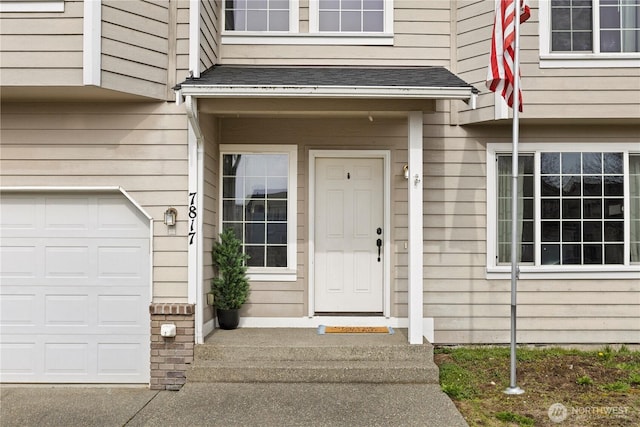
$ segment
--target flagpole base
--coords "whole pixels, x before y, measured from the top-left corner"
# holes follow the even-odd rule
[[[519,387],[515,386],[516,387],[508,387],[508,388],[504,390],[504,393],[508,395],[519,395],[524,394],[525,391]]]

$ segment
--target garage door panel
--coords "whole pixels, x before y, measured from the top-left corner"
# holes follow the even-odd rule
[[[34,339],[30,340],[13,339],[3,342],[0,346],[0,357],[2,361],[2,372],[0,376],[0,380],[7,381],[14,379],[21,378],[28,380],[36,375],[38,362],[38,345]]]
[[[48,230],[81,231],[85,232],[93,228],[92,219],[95,215],[92,211],[93,207],[88,197],[55,197],[45,197],[44,202],[44,227]]]
[[[26,327],[39,328],[49,334],[64,334],[76,332],[82,327],[94,329],[98,333],[131,333],[135,329],[135,333],[148,333],[148,311],[140,307],[148,307],[148,289],[143,286],[108,286],[91,289],[84,293],[79,293],[78,290],[87,290],[87,287],[61,286],[51,293],[51,287],[43,286],[37,287],[29,286],[34,293],[28,294],[20,293],[20,287],[15,286],[7,287],[3,286],[0,298],[0,325],[3,335],[19,333]]]
[[[0,249],[0,279],[21,278],[32,278],[37,276],[37,266],[34,260],[37,259],[37,247],[33,245],[18,244],[18,242],[13,242],[3,237],[3,245]]]
[[[7,333],[7,327],[14,326],[21,327],[36,326],[36,317],[38,302],[36,293],[28,294],[21,294],[16,292],[12,294],[0,294],[0,327],[3,333]]]
[[[44,375],[57,374],[71,375],[75,376],[80,375],[85,376],[89,375],[90,350],[88,342],[51,342],[51,337],[49,341],[44,345],[45,359]]]
[[[148,227],[140,227],[142,223],[147,223],[148,219],[134,206],[121,196],[105,194],[87,197],[70,195],[66,197],[62,196],[35,197],[31,196],[3,195],[0,210],[0,227],[3,237],[41,237],[44,231],[47,237],[90,237],[110,238],[114,236],[121,238],[149,238]]]
[[[36,197],[14,196],[3,196],[0,206],[0,230],[4,236],[12,230],[20,230],[24,231],[37,229],[37,210],[38,200]]]
[[[139,264],[139,259],[149,253],[148,241],[139,240],[127,240],[109,244],[101,244],[97,249],[98,268],[97,273],[100,278],[131,278],[139,280],[149,274],[147,265]]]
[[[139,213],[131,204],[126,205],[121,203],[120,199],[103,197],[98,199],[97,208],[97,221],[96,226],[98,230],[107,231],[118,231],[119,235],[134,237],[144,237],[139,234],[139,223],[138,219]]]
[[[150,267],[149,222],[125,197],[110,195],[59,195],[32,197],[2,196],[2,213],[8,212],[7,216],[0,218],[2,237],[0,244],[0,326],[2,330],[0,341],[0,380],[10,382],[65,382],[72,383],[95,382],[149,382],[149,337]]]
[[[90,326],[91,321],[90,316],[90,296],[86,294],[82,295],[65,295],[58,294],[54,295],[45,295],[45,310],[44,323],[46,327],[53,326]]]
[[[97,375],[121,376],[128,375],[141,375],[140,368],[140,354],[143,354],[145,350],[139,343],[113,343],[103,342],[98,344],[97,349],[97,356],[98,362]]]
[[[128,329],[137,328],[141,329],[146,327],[147,319],[142,317],[136,309],[145,303],[142,295],[98,295],[97,327],[123,327]]]
[[[91,265],[90,260],[91,256],[89,246],[54,246],[50,245],[45,248],[45,273],[46,277],[57,277],[80,278],[88,279],[90,275]]]

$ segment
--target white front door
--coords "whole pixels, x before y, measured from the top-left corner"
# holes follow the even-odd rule
[[[315,266],[314,271],[315,313],[383,313],[383,281],[384,268],[382,244],[387,233],[384,227],[384,215],[383,158],[325,158],[317,157],[315,161],[316,181],[315,202]]]

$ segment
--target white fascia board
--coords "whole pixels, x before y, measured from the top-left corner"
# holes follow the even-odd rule
[[[183,96],[191,96],[204,98],[247,97],[305,97],[364,98],[395,98],[414,99],[456,99],[467,100],[471,98],[473,93],[471,88],[436,87],[364,86],[255,86],[233,85],[224,86],[216,85],[183,85],[181,91]]]

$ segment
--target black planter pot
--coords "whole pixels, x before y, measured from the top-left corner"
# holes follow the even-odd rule
[[[225,330],[229,330],[236,329],[239,324],[239,318],[240,318],[238,309],[228,309],[230,310],[217,309],[217,317],[220,328]]]

